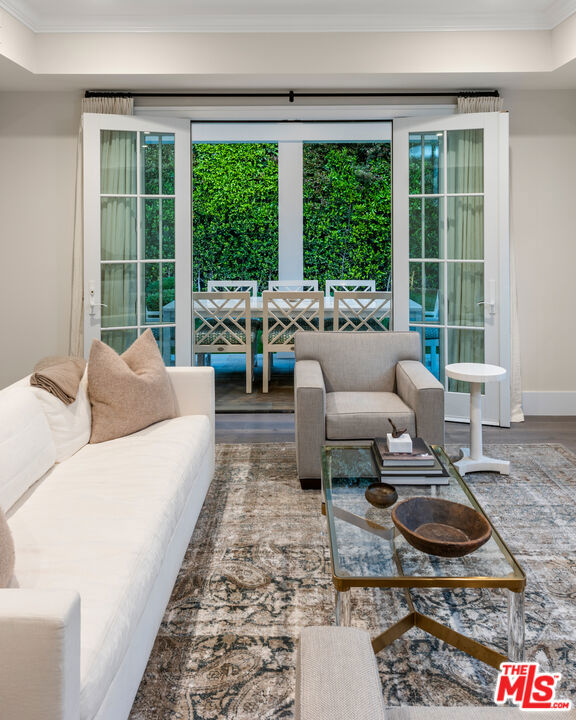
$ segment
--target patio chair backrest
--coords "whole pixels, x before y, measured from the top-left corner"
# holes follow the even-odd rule
[[[253,280],[238,281],[232,280],[210,280],[207,285],[208,292],[244,292],[248,291],[252,297],[257,297],[257,281]]]
[[[391,315],[392,292],[347,292],[335,291],[334,296],[334,321],[333,330],[338,331],[388,331]]]
[[[268,282],[268,291],[284,292],[297,291],[318,291],[318,279],[314,280],[272,280]]]
[[[263,295],[263,346],[264,352],[276,352],[282,350],[293,350],[294,335],[298,330],[315,331],[322,331],[324,326],[324,297],[321,291],[287,292],[265,291]]]
[[[337,291],[376,291],[375,280],[326,280],[325,286],[326,292],[326,296],[329,297]]]
[[[251,329],[250,292],[195,292],[193,296],[193,310],[194,348],[196,353],[208,352],[215,349],[221,350],[225,347],[227,352],[244,352],[251,347]]]

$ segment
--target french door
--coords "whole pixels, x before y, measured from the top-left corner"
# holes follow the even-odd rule
[[[121,353],[148,327],[152,330],[167,365],[190,365],[192,356],[190,316],[191,310],[190,129],[187,120],[172,120],[165,123],[149,119],[112,115],[84,114],[83,119],[84,154],[84,341],[87,358],[93,338],[101,339]]]
[[[421,333],[424,363],[446,386],[446,419],[464,420],[469,418],[468,385],[444,377],[445,364],[464,362],[487,363],[510,368],[510,326],[508,218],[508,115],[503,113],[478,113],[430,119],[407,118],[393,121],[393,237],[394,329],[413,329]],[[483,418],[486,423],[510,426],[509,379],[508,375],[503,383],[486,383],[483,394]]]

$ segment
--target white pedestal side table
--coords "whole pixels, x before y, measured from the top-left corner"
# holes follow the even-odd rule
[[[463,457],[454,464],[463,475],[469,472],[490,471],[508,475],[510,471],[510,461],[501,460],[487,457],[483,454],[482,435],[481,384],[492,381],[500,381],[506,376],[506,370],[500,366],[478,363],[455,363],[446,366],[445,371],[447,376],[454,379],[470,383],[470,448],[462,448]]]

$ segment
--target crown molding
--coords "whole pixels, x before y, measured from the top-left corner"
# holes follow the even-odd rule
[[[548,23],[548,29],[553,29],[569,17],[576,12],[576,0],[555,0],[549,7],[546,12],[546,16]]]
[[[556,0],[542,13],[534,12],[522,14],[480,13],[428,13],[415,15],[410,13],[388,14],[217,14],[189,15],[184,18],[165,14],[160,18],[151,21],[147,18],[111,15],[103,15],[89,22],[78,15],[65,18],[43,17],[31,12],[24,2],[13,0],[0,0],[0,6],[35,33],[211,33],[338,32],[415,32],[512,31],[550,30],[576,12],[576,0]]]

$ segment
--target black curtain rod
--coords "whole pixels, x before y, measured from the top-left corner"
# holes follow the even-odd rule
[[[397,92],[298,92],[294,91],[276,92],[207,92],[119,92],[85,91],[85,98],[106,97],[117,97],[134,98],[138,97],[155,98],[165,97],[192,98],[287,98],[290,102],[294,102],[295,98],[351,98],[358,97],[374,98],[399,97],[499,97],[499,90],[491,90],[487,91],[455,91],[433,92],[409,92],[405,91]]]

